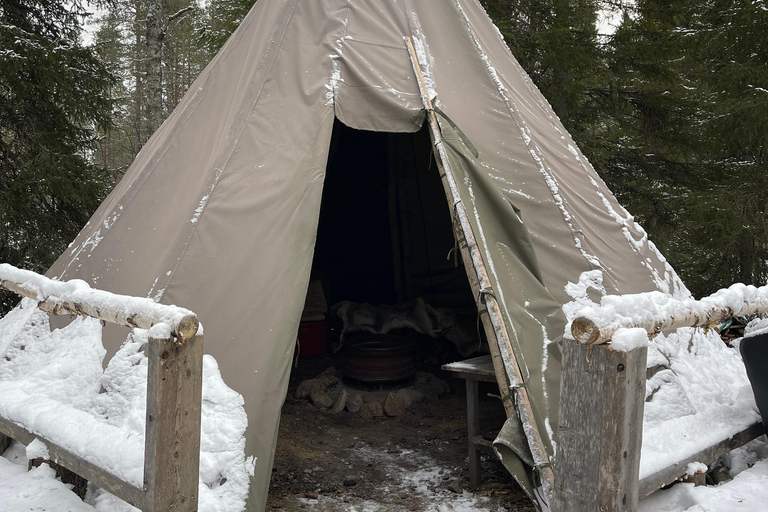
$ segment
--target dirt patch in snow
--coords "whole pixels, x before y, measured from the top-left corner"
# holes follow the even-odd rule
[[[465,383],[436,367],[422,367],[419,371],[429,371],[450,384],[452,392],[439,399],[412,405],[403,416],[366,419],[345,410],[337,414],[317,409],[304,399],[294,399],[297,386],[303,380],[314,377],[330,366],[339,364],[329,356],[303,357],[292,374],[286,401],[283,408],[267,510],[383,511],[463,511],[480,510],[535,511],[534,507],[503,467],[491,454],[483,454],[481,487],[470,487],[467,460]],[[498,394],[497,387],[481,382],[481,426],[488,431],[500,428],[505,418],[503,408],[499,400],[486,394]]]

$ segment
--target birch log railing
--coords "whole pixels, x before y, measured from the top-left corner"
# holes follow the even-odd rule
[[[0,264],[0,287],[36,301],[38,308],[51,314],[88,316],[119,325],[150,330],[146,351],[148,362],[146,421],[144,455],[143,485],[139,487],[116,476],[52,440],[0,415],[0,433],[27,445],[37,438],[46,445],[51,460],[145,512],[173,511],[178,512],[196,511],[198,501],[203,342],[202,329],[195,314],[183,308],[158,304],[150,299],[117,295],[104,291],[92,289],[82,281],[61,282],[5,264]]]
[[[760,288],[738,284],[701,300],[677,300],[655,293],[604,298],[603,305],[584,309],[572,324],[573,339],[563,339],[563,361],[554,490],[551,512],[636,511],[641,498],[686,476],[686,465],[691,462],[711,461],[763,434],[762,424],[757,423],[728,438],[640,480],[639,473],[645,397],[647,345],[627,351],[614,350],[609,341],[621,328],[643,328],[650,338],[665,330],[683,327],[712,327],[719,321],[736,316],[768,315],[768,285]]]

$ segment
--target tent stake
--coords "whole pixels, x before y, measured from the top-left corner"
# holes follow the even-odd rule
[[[519,366],[496,298],[492,294],[483,295],[484,291],[491,288],[491,283],[478,245],[464,205],[461,200],[455,178],[450,167],[442,142],[442,134],[426,86],[413,45],[409,37],[404,37],[417,78],[422,100],[426,109],[432,143],[438,153],[437,164],[443,176],[442,181],[451,210],[455,213],[459,223],[458,229],[467,244],[459,244],[466,271],[478,306],[487,308],[488,315],[482,317],[485,332],[489,342],[495,372],[500,383],[500,390],[507,417],[517,413],[523,424],[531,427],[524,429],[536,465],[540,476],[545,498],[550,501],[554,485],[554,475],[544,443],[538,430],[528,392],[523,385],[522,373]],[[513,393],[514,404],[507,397]],[[491,343],[490,339],[495,339],[497,343]],[[457,236],[457,240],[461,240],[462,236]]]

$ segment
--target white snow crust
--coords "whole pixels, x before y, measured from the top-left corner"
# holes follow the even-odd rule
[[[110,310],[130,316],[136,314],[172,325],[177,325],[186,316],[194,314],[189,310],[175,306],[159,304],[152,299],[115,294],[101,290],[93,289],[85,281],[74,279],[65,282],[53,280],[30,271],[19,269],[3,262],[0,266],[0,280],[6,280],[22,284],[23,287],[36,293],[38,302],[48,298],[57,299],[64,302],[87,303],[101,310]]]
[[[577,316],[587,317],[599,326],[614,329],[624,326],[661,322],[668,318],[673,318],[694,315],[700,318],[705,318],[708,311],[714,308],[721,309],[730,309],[736,315],[745,314],[751,309],[759,306],[764,309],[768,308],[768,286],[758,288],[754,286],[737,283],[726,289],[722,289],[715,293],[698,301],[694,299],[676,299],[667,294],[658,291],[619,296],[606,295],[601,298],[600,305],[592,304],[572,312]]]
[[[762,446],[757,448],[763,460],[752,459],[749,469],[745,467],[740,471],[735,466],[730,466],[731,475],[735,475],[734,479],[716,486],[701,486],[695,487],[693,483],[678,484],[667,490],[661,490],[640,501],[639,512],[765,512],[768,499],[768,444],[763,436],[757,443]],[[737,455],[744,449],[734,451],[731,455]]]
[[[48,315],[38,310],[35,301],[26,299],[0,321],[0,412],[5,417],[127,481],[141,487],[143,473],[147,362],[142,348],[147,342],[148,331],[135,328],[104,370],[101,365],[106,353],[101,341],[101,323],[93,318],[75,318],[67,327],[51,330]],[[205,354],[203,364],[203,386],[199,507],[201,511],[238,511],[243,509],[255,461],[244,456],[246,420],[243,397],[224,384],[214,357]],[[133,510],[129,505],[99,489],[92,501],[97,510]],[[44,455],[44,443],[37,441],[27,448],[29,457]],[[30,480],[47,470],[39,468],[23,478]]]
[[[648,346],[648,335],[644,328],[621,328],[612,336],[611,345],[612,349],[620,351],[628,352],[636,348]]]

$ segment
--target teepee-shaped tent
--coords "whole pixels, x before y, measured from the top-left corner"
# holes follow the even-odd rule
[[[426,116],[419,83],[404,37],[413,40],[428,95],[440,110],[443,153],[454,173],[456,191],[478,244],[476,254],[487,270],[487,285],[474,293],[495,301],[529,397],[532,417],[510,416],[505,445],[513,450],[504,462],[524,484],[533,465],[540,466],[552,455],[560,371],[558,343],[566,322],[560,306],[572,300],[565,288],[585,275],[602,277],[603,293],[631,293],[658,289],[672,293],[684,289],[671,269],[583,157],[547,103],[517,63],[477,0],[365,0],[259,0],[230,40],[197,79],[175,111],[147,143],[126,175],[48,274],[62,279],[81,278],[106,291],[149,297],[193,309],[205,325],[206,350],[218,360],[225,382],[244,396],[248,422],[246,452],[256,457],[248,510],[262,510],[266,499],[281,407],[285,396],[297,331],[310,275],[334,127],[385,133],[386,151],[368,156],[359,148],[348,168],[364,178],[375,173],[381,158],[397,159],[398,146],[419,146],[429,157],[430,147],[422,127]],[[431,206],[453,221],[460,244],[466,234],[457,221],[457,207],[445,202]],[[532,432],[541,445],[529,453]],[[439,173],[424,165],[421,171]]]

